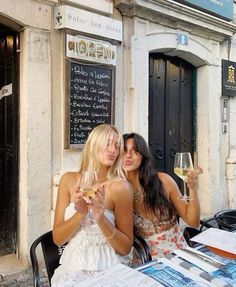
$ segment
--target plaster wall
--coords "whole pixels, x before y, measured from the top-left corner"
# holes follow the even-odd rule
[[[26,264],[29,260],[29,247],[35,238],[50,228],[50,223],[51,173],[52,160],[51,151],[51,137],[52,133],[51,122],[51,60],[50,37],[52,10],[51,1],[43,2],[26,0],[18,1],[5,1],[0,0],[0,21],[6,25],[19,31],[20,35],[20,48],[18,52],[20,60],[19,79],[20,86],[19,99],[19,198],[18,216],[17,255]]]
[[[23,27],[28,26],[47,30],[51,29],[52,9],[51,4],[58,2],[57,0],[40,1],[36,0],[20,0],[22,1],[14,0],[7,1],[3,0],[0,0],[0,14],[4,15],[8,21],[12,20],[16,24],[20,25]]]
[[[20,175],[19,202],[19,256],[24,257],[29,251],[28,249],[33,240],[43,231],[48,230],[50,219],[49,215],[50,207],[51,169],[51,66],[49,46],[49,34],[36,29],[26,28],[21,35],[21,77],[20,81],[22,84],[20,88]]]

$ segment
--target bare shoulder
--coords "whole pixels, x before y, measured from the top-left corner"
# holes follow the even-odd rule
[[[132,191],[129,183],[126,179],[120,178],[116,178],[110,181],[109,182],[107,186],[111,193],[117,196],[121,196],[123,193],[123,195],[128,193],[132,194]]]
[[[160,172],[158,172],[158,174],[159,178],[162,183],[165,193],[169,196],[171,193],[176,192],[178,191],[178,187],[176,182],[175,181],[171,176],[166,173]]]
[[[167,173],[161,172],[156,173],[158,174],[159,178],[163,184],[168,183],[175,182],[173,178],[169,175]]]
[[[59,186],[65,186],[65,185],[69,187],[70,187],[70,186],[75,184],[79,177],[79,173],[77,172],[67,172],[63,174],[60,180]]]
[[[77,178],[79,176],[79,172],[67,172],[63,174],[61,178],[61,180],[68,180]]]

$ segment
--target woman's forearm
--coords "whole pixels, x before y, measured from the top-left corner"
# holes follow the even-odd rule
[[[198,195],[196,190],[190,189],[189,193],[191,200],[189,200],[188,205],[186,211],[186,217],[185,222],[192,227],[193,227],[197,228],[199,226],[200,222],[200,205]]]
[[[129,236],[123,232],[121,231],[115,226],[104,216],[98,223],[99,227],[107,241],[115,251],[119,254],[123,256],[127,255],[131,250],[133,242],[133,238],[129,238]]]
[[[84,216],[85,215],[82,215],[77,212],[71,217],[71,218],[65,221],[58,224],[54,224],[53,231],[53,239],[54,243],[58,245],[58,246],[62,245],[68,241],[69,241],[72,236],[77,232],[80,227],[82,220],[83,222]]]

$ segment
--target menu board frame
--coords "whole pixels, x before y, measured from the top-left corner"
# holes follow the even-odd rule
[[[114,124],[115,114],[114,104],[115,94],[115,73],[116,71],[115,66],[111,65],[100,64],[81,60],[67,59],[66,64],[66,88],[65,111],[65,140],[64,145],[65,149],[81,149],[83,148],[87,138],[92,129],[96,126],[103,123]],[[73,125],[71,113],[71,100],[73,96],[72,93],[75,92],[73,87],[72,80],[72,68],[75,64],[82,67],[88,67],[95,70],[95,71],[101,69],[108,71],[111,75],[109,82],[110,88],[109,86],[110,96],[110,103],[108,106],[108,111],[109,115],[110,115],[108,119],[104,118],[104,122],[99,118],[99,123],[93,123],[89,126],[87,131],[84,131],[85,135],[83,138],[83,142],[78,143],[74,143],[72,139],[73,132]],[[92,122],[90,118],[88,114],[88,121]],[[96,93],[93,93],[92,96],[96,96]],[[80,95],[79,91],[75,93],[79,93],[77,94]],[[79,104],[80,100],[77,100]],[[77,129],[78,124],[75,128]],[[84,93],[82,88],[82,93]],[[78,132],[79,134],[79,129]]]

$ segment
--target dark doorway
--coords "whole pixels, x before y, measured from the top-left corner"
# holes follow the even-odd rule
[[[17,217],[18,197],[18,125],[19,121],[18,114],[18,64],[17,60],[18,38],[19,37],[18,33],[0,23],[0,255],[16,252]]]
[[[173,177],[180,186],[180,180],[173,172],[175,153],[187,151],[193,153],[195,141],[194,138],[194,125],[195,89],[195,84],[196,80],[195,73],[195,68],[190,64],[176,57],[169,57],[159,54],[150,54],[149,89],[149,145],[154,158],[156,168],[160,171],[164,171]]]

